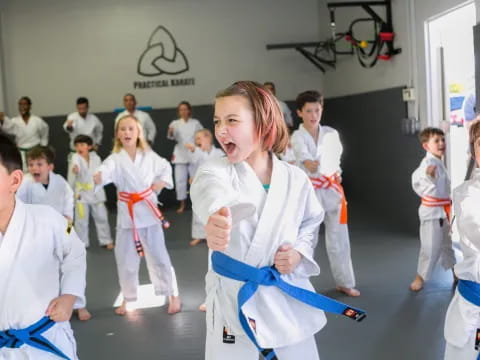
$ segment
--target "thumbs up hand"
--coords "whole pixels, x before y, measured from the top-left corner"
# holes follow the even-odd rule
[[[226,250],[230,241],[230,236],[232,225],[232,218],[231,213],[229,208],[223,207],[218,211],[210,216],[207,223],[205,227],[206,234],[207,244],[210,249],[214,251],[222,251]]]

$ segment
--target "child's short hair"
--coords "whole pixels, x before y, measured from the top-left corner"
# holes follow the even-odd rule
[[[5,134],[0,131],[0,164],[7,169],[9,174],[16,170],[22,170],[22,158],[20,152],[15,144],[12,139]]]
[[[217,93],[216,98],[235,96],[242,96],[248,100],[253,110],[256,130],[258,138],[262,142],[263,150],[272,151],[275,153],[282,153],[288,144],[288,131],[286,126],[281,108],[275,96],[260,84],[253,81],[240,81],[234,83],[228,88]]]
[[[297,110],[302,110],[302,109],[306,103],[313,103],[318,102],[323,107],[324,103],[324,99],[322,94],[319,92],[315,90],[309,90],[301,93],[297,96],[296,101],[296,106]]]
[[[209,129],[205,128],[202,129],[198,130],[197,130],[195,134],[195,135],[200,134],[202,134],[208,136],[213,143],[213,137],[212,133]]]
[[[445,136],[444,132],[441,129],[433,127],[427,127],[420,132],[419,137],[420,143],[423,144],[428,142],[430,138],[436,135],[443,136]]]
[[[474,146],[475,142],[480,136],[480,119],[472,122],[470,126],[469,133],[469,137],[470,149],[472,157],[475,157],[475,153]]]
[[[79,134],[81,135],[77,135],[74,139],[74,145],[76,145],[78,143],[85,143],[90,146],[93,146],[93,141],[91,137],[87,135]]]
[[[49,165],[54,163],[55,159],[55,153],[54,149],[50,146],[41,146],[39,145],[32,148],[32,149],[28,151],[26,156],[28,161],[29,160],[35,160],[44,158]]]
[[[120,152],[123,147],[120,140],[118,139],[117,134],[119,127],[120,123],[125,119],[129,118],[133,119],[136,123],[139,132],[137,141],[136,145],[138,149],[139,148],[143,151],[144,151],[149,148],[148,144],[144,138],[143,131],[143,127],[139,121],[135,116],[128,114],[123,116],[116,122],[114,132],[114,145],[112,151],[112,152],[116,153]]]

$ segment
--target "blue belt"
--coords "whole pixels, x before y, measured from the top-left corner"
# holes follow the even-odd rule
[[[242,310],[242,306],[252,297],[257,290],[259,285],[268,286],[275,286],[293,298],[311,306],[329,312],[346,316],[360,322],[366,317],[366,313],[362,310],[350,307],[347,305],[327,297],[305,289],[294,286],[284,281],[281,277],[280,273],[272,266],[257,268],[234,259],[215,250],[212,254],[212,265],[215,272],[225,277],[236,280],[246,282],[240,289],[238,295],[238,309],[240,322],[244,331],[257,348],[264,356],[266,360],[274,359],[276,355],[272,349],[264,349],[259,346]]]
[[[477,306],[480,306],[480,284],[472,281],[465,280],[459,279],[458,286],[458,290],[459,292],[462,296],[464,298],[468,301]]]
[[[43,333],[55,325],[55,322],[47,317],[43,317],[42,319],[27,328],[17,330],[11,329],[3,331],[0,331],[0,349],[5,347],[8,348],[19,348],[24,345],[29,345],[37,349],[52,353],[64,359],[70,360],[67,356],[47,339],[41,335]]]

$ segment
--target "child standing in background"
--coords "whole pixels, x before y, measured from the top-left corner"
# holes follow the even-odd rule
[[[94,188],[93,175],[101,164],[101,160],[97,153],[92,151],[93,145],[93,139],[86,135],[77,135],[74,140],[74,145],[76,152],[72,157],[72,171],[74,174],[74,185],[76,205],[75,208],[75,226],[77,233],[88,249],[89,245],[89,219],[91,214],[95,224],[97,233],[97,237],[100,245],[110,250],[114,248],[109,225],[107,210],[105,206],[106,196],[103,188],[94,193]]]
[[[125,315],[127,310],[127,303],[137,300],[138,277],[141,257],[145,256],[148,272],[156,294],[168,296],[169,300],[168,313],[173,315],[181,310],[180,298],[174,294],[173,275],[173,268],[166,248],[162,224],[163,216],[157,206],[157,196],[163,188],[173,189],[173,183],[171,167],[167,161],[151,150],[143,137],[142,127],[138,120],[132,115],[125,115],[116,122],[114,147],[111,155],[105,159],[94,176],[94,183],[104,185],[114,183],[118,191],[118,209],[115,254],[120,285],[123,296],[122,305],[115,310],[118,315]]]
[[[412,173],[412,185],[413,189],[421,199],[421,204],[418,211],[420,222],[420,250],[416,277],[409,287],[413,291],[418,291],[422,289],[425,281],[429,279],[438,261],[441,260],[444,269],[452,269],[456,262],[450,234],[450,209],[451,205],[450,192],[450,181],[448,173],[443,163],[446,148],[444,132],[440,129],[430,127],[424,129],[419,135],[421,144],[426,153],[418,168]]]

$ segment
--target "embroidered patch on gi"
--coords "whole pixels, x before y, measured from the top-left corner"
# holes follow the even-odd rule
[[[477,329],[476,335],[475,346],[475,350],[479,350],[480,348],[480,329]]]
[[[250,318],[248,318],[248,319],[250,326],[255,333],[256,333],[256,321],[254,319]]]
[[[443,227],[444,223],[444,219],[442,218],[439,219],[440,227]]]
[[[231,334],[229,334],[227,329],[225,326],[223,329],[223,343],[230,344],[235,344],[235,336]]]
[[[69,236],[73,227],[73,225],[70,221],[67,226],[67,227],[66,231]]]

